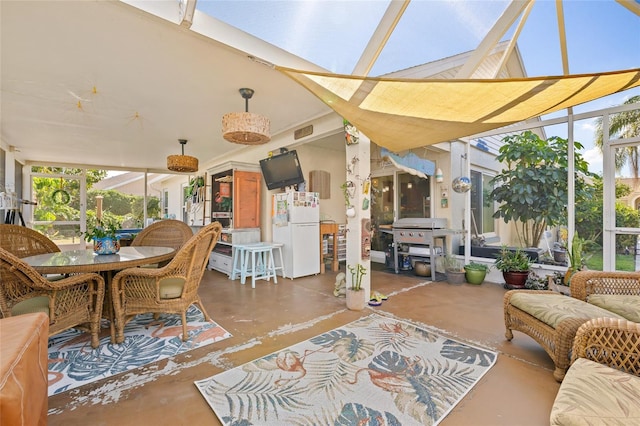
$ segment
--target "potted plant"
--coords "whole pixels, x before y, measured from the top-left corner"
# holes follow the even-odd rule
[[[447,254],[444,259],[444,263],[445,271],[447,277],[447,281],[451,284],[461,284],[465,282],[465,271],[462,262],[455,257],[455,256],[451,254]]]
[[[497,269],[501,271],[506,282],[505,287],[509,289],[518,288],[525,288],[525,283],[529,274],[531,263],[531,261],[526,252],[524,252],[521,248],[511,249],[505,246],[502,246],[494,265]]]
[[[365,296],[365,292],[361,285],[363,276],[366,274],[366,269],[363,265],[359,264],[355,267],[348,265],[348,268],[351,273],[351,285],[346,288],[346,302],[348,310],[364,310],[366,303]]]
[[[94,223],[87,224],[87,229],[84,235],[84,239],[88,242],[93,242],[93,249],[96,254],[113,254],[118,252],[120,248],[119,236],[117,235],[117,231],[121,228],[121,223],[113,217],[106,216],[101,219],[96,219]]]
[[[557,263],[562,265],[566,265],[566,263],[567,251],[566,246],[563,241],[556,241],[558,242],[554,242],[553,247],[554,245],[553,252],[553,260]]]
[[[582,251],[584,242],[584,240],[578,236],[578,233],[576,232],[573,237],[570,249],[568,252],[569,262],[569,266],[565,274],[564,279],[564,284],[570,287],[570,282],[571,278],[574,273],[583,269],[584,267],[584,260]]]
[[[484,264],[478,263],[472,261],[468,264],[464,266],[465,274],[466,281],[471,284],[479,285],[482,284],[486,276],[489,266]]]

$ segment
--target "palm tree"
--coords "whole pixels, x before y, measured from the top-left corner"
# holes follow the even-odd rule
[[[640,109],[622,112],[615,114],[610,117],[610,139],[617,138],[628,138],[640,136]],[[615,159],[615,166],[617,171],[621,170],[624,165],[628,163],[634,174],[635,179],[639,179],[640,167],[640,155],[637,145],[630,147],[626,147],[616,150]],[[602,119],[601,117],[596,120],[596,138],[595,143],[599,148],[602,153],[603,147],[603,136]],[[640,103],[640,95],[629,98],[624,104]]]

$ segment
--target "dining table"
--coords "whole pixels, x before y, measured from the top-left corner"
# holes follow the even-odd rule
[[[54,274],[59,275],[95,272],[101,274],[105,281],[105,294],[103,312],[102,316],[110,321],[111,341],[115,343],[114,312],[110,288],[111,279],[118,271],[128,268],[154,264],[161,264],[170,260],[175,256],[176,250],[170,247],[148,246],[124,246],[116,254],[95,254],[92,248],[84,249],[79,249],[35,255],[22,258],[22,260],[31,266],[38,272],[42,274]]]

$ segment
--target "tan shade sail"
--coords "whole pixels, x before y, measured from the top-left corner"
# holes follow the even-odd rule
[[[301,84],[377,144],[396,152],[427,145],[448,141],[498,128],[580,104],[611,94],[640,86],[640,68],[606,73],[495,80],[473,79],[462,80],[448,79],[398,79],[370,78],[324,73],[309,72],[276,66],[277,69]]]

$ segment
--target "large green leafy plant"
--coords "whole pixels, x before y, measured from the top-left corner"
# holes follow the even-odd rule
[[[502,246],[499,254],[495,263],[495,268],[503,272],[525,272],[530,271],[531,261],[526,252],[519,248],[512,250],[505,246]]]
[[[517,234],[521,244],[526,247],[537,247],[545,230],[549,227],[566,224],[568,196],[567,184],[568,174],[568,140],[558,137],[554,137],[544,140],[531,131],[505,137],[496,160],[505,164],[506,168],[493,178],[491,182],[494,188],[490,195],[491,199],[501,204],[493,218],[501,218],[506,222],[515,221]],[[575,142],[575,189],[576,205],[588,196],[586,177],[593,175],[588,170],[588,164],[577,150],[584,148],[579,142]]]
[[[93,240],[107,237],[115,239],[117,236],[117,232],[121,227],[121,223],[115,216],[107,215],[105,214],[101,220],[95,219],[88,221],[87,225],[87,229],[84,235],[85,240],[89,242]]]

